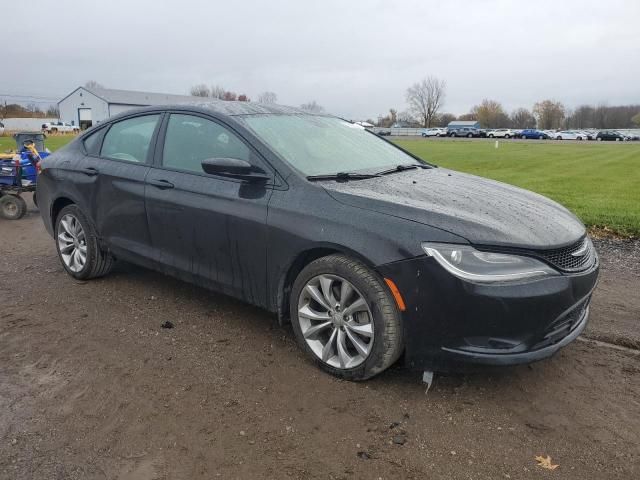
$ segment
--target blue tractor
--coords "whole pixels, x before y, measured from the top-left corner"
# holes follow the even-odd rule
[[[17,147],[15,152],[0,153],[0,217],[11,220],[21,219],[26,213],[27,205],[21,194],[28,192],[33,192],[33,201],[37,205],[36,189],[37,179],[40,167],[40,161],[51,153],[44,146],[44,134],[37,132],[22,132],[14,135]]]

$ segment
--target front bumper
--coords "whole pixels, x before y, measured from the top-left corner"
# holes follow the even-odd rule
[[[449,274],[432,257],[423,256],[378,267],[380,273],[394,282],[403,296],[406,306],[403,317],[406,362],[409,367],[438,370],[455,370],[469,364],[498,365],[510,365],[534,362],[548,357],[578,337],[587,325],[589,314],[589,302],[598,277],[598,262],[587,271],[576,274],[555,276],[514,283],[494,284],[480,284],[462,280]]]

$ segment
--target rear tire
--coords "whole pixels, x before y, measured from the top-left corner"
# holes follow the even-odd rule
[[[19,196],[10,194],[7,194],[0,197],[0,216],[5,219],[10,220],[17,220],[23,217],[27,211],[27,205],[24,199]]]
[[[114,259],[110,253],[101,249],[95,229],[83,213],[77,206],[72,204],[65,207],[60,211],[55,224],[55,240],[59,258],[64,268],[71,277],[82,280],[100,277],[109,273],[113,265]]]
[[[297,342],[321,369],[338,377],[355,381],[371,378],[391,366],[399,357],[403,349],[401,315],[391,293],[381,277],[359,261],[342,255],[331,255],[313,261],[302,270],[294,282],[290,303],[290,316]],[[322,313],[322,320],[309,320],[309,312]],[[342,300],[342,285],[346,282],[350,292]],[[363,307],[356,310],[348,310],[357,303]],[[367,333],[361,336],[358,329],[367,328]],[[318,297],[326,305],[315,301]],[[345,339],[339,346],[339,338]],[[327,304],[331,306],[331,310],[326,309]],[[318,296],[311,295],[313,290]]]

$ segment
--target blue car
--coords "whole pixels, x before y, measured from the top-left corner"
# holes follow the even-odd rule
[[[535,129],[525,129],[520,132],[520,138],[525,139],[549,139],[550,137],[545,133],[539,130]]]

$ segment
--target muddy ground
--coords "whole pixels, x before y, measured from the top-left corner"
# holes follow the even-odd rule
[[[272,315],[236,301],[134,266],[121,265],[108,278],[77,283],[64,273],[34,208],[23,221],[0,221],[0,479],[62,479],[333,478],[500,479],[504,478],[621,479],[640,478],[640,351],[623,347],[640,347],[640,250],[638,242],[599,241],[603,275],[593,303],[591,323],[586,334],[553,358],[533,365],[461,376],[439,377],[427,396],[418,374],[396,367],[366,383],[345,383],[320,372],[297,350],[290,327],[280,328]],[[552,472],[536,465],[536,455],[549,455],[558,468]],[[173,329],[160,328],[167,319],[176,325]]]

